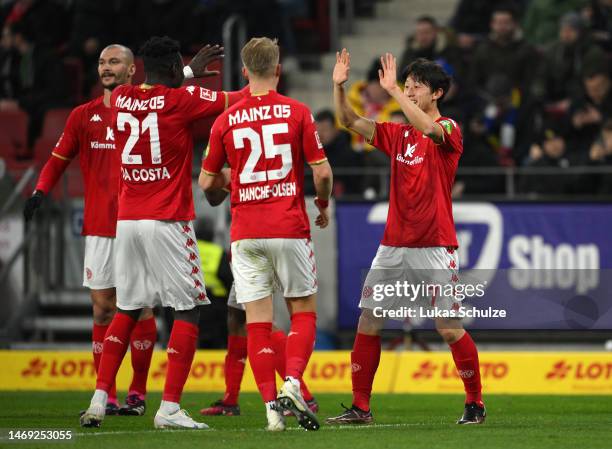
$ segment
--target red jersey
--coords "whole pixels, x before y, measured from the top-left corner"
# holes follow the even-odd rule
[[[218,174],[227,161],[231,169],[231,206],[232,214],[231,241],[252,238],[310,238],[310,228],[304,200],[304,163],[316,164],[327,160],[317,133],[312,115],[306,105],[270,90],[267,94],[246,97],[219,116],[212,127],[208,155],[203,162],[203,170],[210,174]]]
[[[371,143],[377,148],[389,155],[391,159],[391,185],[388,217],[382,242],[383,245],[401,247],[458,247],[452,212],[451,192],[459,159],[463,150],[462,133],[455,121],[442,117],[437,120],[444,130],[444,141],[439,145],[411,125],[391,123],[376,123],[376,129]]]
[[[74,108],[68,119],[63,132],[58,141],[51,155],[65,161],[71,160],[78,155],[80,159],[80,166],[84,184],[84,217],[82,234],[109,237],[114,237],[116,232],[117,206],[117,198],[119,186],[119,161],[116,155],[115,139],[112,124],[111,109],[105,106],[103,102],[103,96]],[[52,188],[62,171],[50,177],[43,180],[42,172],[36,188],[46,193]]]
[[[114,118],[117,147],[120,152],[121,178],[119,200],[118,220],[137,220],[146,219],[179,221],[195,219],[192,191],[192,123],[199,119],[220,114],[227,107],[228,97],[224,92],[218,92],[195,86],[172,88],[161,85],[148,86],[144,84],[139,86],[123,85],[114,89],[111,99]]]

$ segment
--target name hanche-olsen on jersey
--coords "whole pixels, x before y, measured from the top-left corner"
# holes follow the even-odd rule
[[[134,220],[145,219],[182,221],[195,219],[192,191],[192,123],[199,119],[220,114],[227,107],[228,99],[226,92],[218,92],[195,86],[172,88],[161,85],[143,85],[138,86],[124,85],[114,89],[111,99],[114,117],[116,144],[121,153],[121,179],[119,197],[118,220]]]
[[[111,109],[103,104],[103,97],[99,97],[74,109],[69,116],[64,129],[52,153],[52,157],[57,157],[64,160],[71,160],[78,156],[84,184],[84,213],[82,234],[95,236],[114,237],[116,233],[117,207],[117,198],[119,187],[119,160],[116,155],[116,146]]]
[[[391,123],[376,123],[374,135],[370,143],[391,157],[391,179],[389,209],[382,244],[387,246],[408,247],[458,247],[452,211],[451,192],[459,160],[463,150],[463,142],[461,130],[454,120],[440,116],[436,121],[442,127],[444,139],[442,143],[438,144],[411,125]]]
[[[306,105],[270,90],[267,94],[248,96],[230,108],[217,118],[212,127],[208,155],[203,162],[203,170],[209,174],[218,174],[226,162],[231,166],[231,208],[232,212],[231,241],[252,238],[310,238],[310,228],[304,198],[304,163],[317,164],[326,161],[326,156],[317,133],[313,117]]]

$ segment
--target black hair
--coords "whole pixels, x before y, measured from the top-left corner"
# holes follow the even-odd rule
[[[180,46],[179,42],[167,36],[160,37],[155,35],[145,42],[140,48],[139,53],[143,60],[145,73],[153,73],[166,76],[170,75],[173,66],[177,64],[180,52]]]
[[[329,121],[333,124],[335,124],[335,116],[333,112],[329,109],[324,109],[320,111],[315,115],[315,120],[316,122]]]
[[[438,63],[422,58],[418,58],[406,67],[402,73],[402,79],[406,80],[409,77],[416,81],[428,85],[432,93],[442,88],[443,94],[437,101],[441,102],[450,88],[451,82],[451,78]]]
[[[379,70],[382,70],[382,65],[380,59],[381,58],[376,57],[372,62],[367,72],[366,79],[369,82],[379,80]]]
[[[506,13],[510,15],[515,22],[518,22],[519,18],[519,14],[517,8],[514,3],[509,2],[503,3],[497,6],[493,9],[491,17],[497,13]]]
[[[433,17],[428,15],[424,15],[417,18],[416,22],[419,23],[427,23],[434,27],[435,28],[439,27],[438,26],[436,19]]]

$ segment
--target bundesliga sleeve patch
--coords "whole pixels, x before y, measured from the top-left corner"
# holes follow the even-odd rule
[[[449,120],[443,120],[438,123],[443,127],[443,128],[446,132],[446,133],[450,135],[452,132],[453,127],[453,123]]]
[[[208,89],[200,87],[200,98],[208,101],[215,102],[217,98],[217,93],[216,91],[212,91]]]

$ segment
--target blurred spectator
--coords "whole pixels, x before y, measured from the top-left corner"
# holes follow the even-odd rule
[[[491,17],[491,33],[477,48],[472,61],[472,69],[470,79],[470,86],[474,88],[485,86],[491,77],[496,74],[502,74],[509,77],[514,87],[520,88],[522,92],[526,92],[532,78],[534,62],[538,60],[534,48],[522,38],[522,34],[518,24],[516,11],[510,7],[502,6],[496,8]]]
[[[604,124],[600,133],[590,148],[589,158],[591,165],[608,166],[612,168],[612,119],[608,119]],[[610,173],[595,175],[596,181],[594,190],[594,193],[607,194],[612,194],[612,177]]]
[[[361,153],[357,153],[352,150],[351,143],[351,137],[349,133],[336,127],[336,121],[333,111],[326,109],[317,113],[315,117],[316,125],[321,142],[325,149],[326,155],[333,169],[352,168],[358,169],[362,166]],[[362,174],[356,173],[351,175],[336,174],[334,177],[334,187],[333,196],[338,198],[345,194],[353,195],[362,194]]]
[[[523,28],[526,40],[535,45],[542,46],[550,43],[554,41],[559,33],[559,21],[562,16],[569,12],[578,11],[588,3],[588,0],[531,0],[528,4],[523,23]]]
[[[554,122],[545,127],[543,132],[538,141],[531,146],[526,166],[531,167],[544,168],[549,167],[566,168],[572,166],[582,166],[586,162],[583,154],[574,151],[569,152],[566,137],[566,130],[563,123]],[[540,173],[525,175],[520,184],[522,193],[559,194],[576,193],[581,188],[580,177],[575,175],[548,175]]]
[[[533,92],[536,97],[541,99],[547,104],[550,111],[558,115],[566,114],[569,108],[570,99],[581,95],[583,89],[581,76],[585,66],[591,65],[605,59],[606,55],[589,37],[585,30],[585,25],[581,16],[572,12],[564,15],[560,20],[559,35],[558,40],[554,42],[544,54],[544,60],[540,65],[540,69],[533,86]]]
[[[21,23],[15,23],[11,28],[13,45],[19,56],[19,75],[17,84],[14,88],[18,105],[28,113],[30,118],[28,134],[29,145],[31,146],[40,132],[45,112],[50,108],[62,105],[64,94],[64,82],[61,61],[57,54],[53,49],[45,47],[42,43],[36,43],[33,39],[32,30]]]
[[[583,75],[582,79],[584,87],[584,95],[576,98],[572,101],[570,108],[572,135],[572,145],[586,152],[600,131],[603,122],[607,119],[612,117],[612,92],[610,76],[608,71],[607,64],[600,63],[586,68]]]
[[[17,0],[10,5],[6,10],[6,18],[4,16],[3,27],[18,25],[28,29],[31,36],[34,41],[44,42],[46,46],[54,47],[65,41],[67,37],[67,29],[68,13],[64,5],[66,2],[51,0]]]
[[[404,51],[400,59],[400,64],[398,68],[401,72],[412,62],[418,58],[425,58],[449,66],[455,74],[461,72],[461,56],[459,50],[450,43],[447,36],[443,30],[440,30],[436,21],[433,17],[427,16],[423,16],[417,19],[414,34],[408,37]]]
[[[589,21],[589,26],[593,39],[608,52],[612,52],[612,0],[591,0],[588,6],[584,8],[583,12]]]
[[[483,38],[488,34],[491,15],[495,4],[489,0],[461,0],[458,5],[450,22],[450,26],[454,29],[457,35],[457,42],[460,47],[466,49],[470,49],[474,47],[479,40]]]
[[[485,91],[480,93],[481,112],[470,121],[469,133],[473,134],[475,139],[480,141],[480,145],[486,143],[489,149],[489,153],[497,156],[497,165],[510,166],[520,162],[527,151],[532,137],[533,120],[535,113],[535,109],[532,103],[527,99],[522,98],[520,90],[512,85],[512,82],[508,76],[501,74],[495,74],[486,82]],[[482,160],[490,160],[490,157]]]

